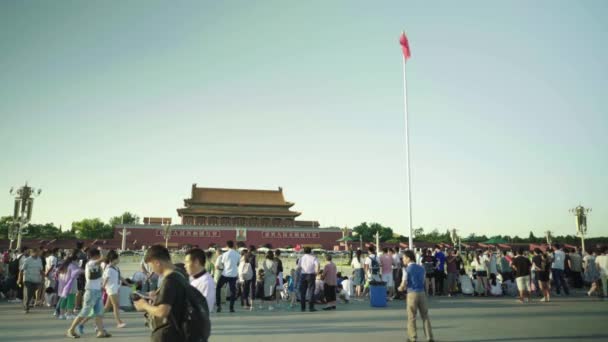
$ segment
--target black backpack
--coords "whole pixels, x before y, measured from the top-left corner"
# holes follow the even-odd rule
[[[9,273],[14,276],[17,277],[19,273],[20,260],[25,256],[22,254],[17,258],[10,262],[10,263],[8,267]]]
[[[370,257],[371,263],[370,267],[371,269],[371,274],[374,275],[379,275],[380,271],[380,266],[376,256],[374,258]]]
[[[175,277],[185,288],[185,298],[184,315],[180,321],[176,320],[176,317],[171,316],[171,321],[178,331],[184,337],[183,341],[190,342],[207,342],[210,335],[211,325],[209,316],[209,308],[206,299],[197,289],[190,285],[184,276],[178,272],[174,272],[180,275]]]

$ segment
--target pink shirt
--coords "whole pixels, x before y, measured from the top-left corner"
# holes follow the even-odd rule
[[[336,265],[332,262],[329,263],[325,265],[323,275],[324,273],[324,280],[326,284],[332,286],[336,286],[337,284],[337,269]]]
[[[392,265],[393,259],[387,252],[380,257],[380,261],[382,269],[382,274],[392,274]]]

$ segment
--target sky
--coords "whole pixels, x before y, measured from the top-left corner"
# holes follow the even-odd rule
[[[97,217],[106,220],[127,210],[142,216],[171,216],[177,221],[176,210],[190,194],[191,183],[209,187],[272,189],[283,187],[286,199],[296,203],[293,209],[304,213],[300,219],[319,220],[322,226],[354,226],[362,222],[380,222],[407,236],[408,218],[402,68],[399,33],[406,29],[413,54],[406,67],[412,177],[412,224],[427,231],[457,228],[462,234],[520,235],[551,230],[558,235],[575,233],[574,217],[568,210],[580,204],[593,208],[588,218],[590,236],[608,235],[608,62],[608,1],[437,1],[431,5],[423,1],[179,1],[0,1],[0,191],[0,209],[8,216],[13,210],[9,189],[27,182],[43,191],[34,204],[33,223],[51,222],[69,228],[74,220]]]

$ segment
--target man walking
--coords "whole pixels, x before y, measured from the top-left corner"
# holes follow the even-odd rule
[[[433,337],[431,323],[428,314],[427,300],[425,292],[425,270],[422,266],[415,264],[415,254],[410,250],[406,250],[403,256],[403,263],[406,265],[402,282],[399,288],[400,291],[407,289],[407,314],[408,318],[407,331],[410,342],[415,342],[417,338],[416,323],[416,319],[417,311],[420,311],[420,315],[422,319],[424,331],[427,341],[433,341]]]
[[[230,293],[230,313],[235,313],[234,306],[236,291],[236,285],[238,274],[238,264],[240,259],[240,255],[234,248],[234,242],[230,240],[227,243],[227,251],[222,254],[218,259],[218,264],[216,268],[222,269],[222,272],[216,288],[216,297],[217,313],[221,313],[221,288],[228,282]]]
[[[394,293],[394,289],[393,266],[393,260],[392,256],[388,252],[388,248],[383,248],[383,253],[380,258],[380,262],[382,271],[382,281],[386,283],[386,287],[388,291],[388,296],[389,300],[392,300]]]
[[[198,290],[206,299],[209,311],[213,309],[215,304],[216,290],[215,283],[211,275],[207,271],[205,266],[206,262],[206,256],[204,251],[198,248],[194,248],[186,252],[184,263],[185,268],[189,276],[190,284]]]
[[[531,268],[532,264],[529,258],[525,257],[523,249],[518,249],[515,257],[512,263],[512,268],[515,270],[516,282],[519,292],[519,303],[530,302],[530,280]]]
[[[565,268],[566,256],[562,249],[562,246],[559,244],[555,244],[555,249],[553,257],[552,270],[553,280],[555,283],[556,293],[559,297],[561,288],[563,287],[565,294],[569,296],[569,289],[567,284],[565,280],[564,272]]]
[[[41,286],[44,275],[43,265],[38,253],[39,253],[38,249],[31,249],[29,257],[25,258],[23,263],[20,267],[21,274],[19,279],[22,279],[23,287],[23,299],[24,313],[29,313],[30,307],[30,303],[34,297],[36,291]]]
[[[304,247],[304,255],[299,260],[297,268],[301,272],[300,291],[301,311],[304,312],[306,308],[307,293],[310,293],[309,310],[311,312],[317,311],[314,307],[314,293],[316,278],[316,274],[320,271],[320,267],[317,257],[311,254],[311,247]]]
[[[572,279],[573,277],[574,288],[579,289],[583,287],[582,270],[582,258],[577,247],[574,250],[570,249],[569,252],[569,258],[568,262]]]

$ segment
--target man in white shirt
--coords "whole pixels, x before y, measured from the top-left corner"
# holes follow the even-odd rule
[[[218,258],[219,268],[217,264],[216,267],[223,270],[217,285],[216,296],[216,303],[217,307],[216,312],[221,312],[221,292],[220,290],[227,282],[230,290],[230,311],[231,313],[235,312],[234,306],[236,291],[236,285],[238,274],[238,264],[240,259],[240,255],[234,248],[234,242],[230,240],[227,243],[227,250]]]
[[[565,294],[569,296],[569,289],[565,279],[564,270],[565,272],[565,265],[566,255],[563,251],[561,245],[555,243],[555,249],[553,257],[552,270],[553,281],[555,282],[555,289],[558,296],[560,295],[560,291],[561,287],[563,287]]]
[[[309,311],[312,312],[317,311],[314,307],[314,292],[316,279],[316,275],[320,269],[320,265],[317,258],[311,252],[311,247],[304,247],[304,255],[299,260],[297,268],[301,273],[300,291],[301,311],[305,311],[306,305],[307,293],[311,293],[309,304]]]
[[[207,272],[205,267],[206,261],[206,257],[205,252],[200,249],[197,248],[187,251],[184,262],[186,270],[189,275],[190,284],[194,287],[206,298],[209,311],[211,312],[215,306],[215,302],[216,290],[215,283],[211,275]]]
[[[45,273],[46,278],[45,281],[45,288],[51,287],[54,288],[56,283],[54,279],[58,261],[58,259],[56,255],[59,250],[55,249],[47,256],[46,260]],[[51,305],[48,302],[47,305]]]

